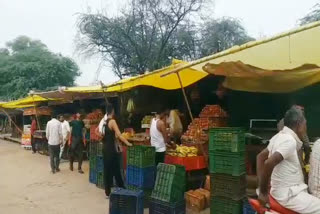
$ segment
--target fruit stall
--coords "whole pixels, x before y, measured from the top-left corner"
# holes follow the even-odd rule
[[[51,119],[52,110],[48,107],[34,107],[30,108],[24,109],[23,114],[23,131],[21,144],[22,146],[23,147],[27,149],[31,149],[31,128],[32,116],[34,116],[37,122],[37,129],[34,134],[34,140],[36,148],[36,149],[39,153],[47,155],[48,151],[47,147],[48,147],[45,131],[47,122]]]

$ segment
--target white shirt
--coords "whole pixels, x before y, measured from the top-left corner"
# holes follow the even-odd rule
[[[310,166],[309,179],[308,183],[309,185],[309,189],[312,195],[317,196],[315,197],[320,198],[320,140],[317,140],[314,144],[312,148],[312,151],[310,159]]]
[[[271,139],[269,145],[268,144],[269,157],[276,152],[278,152],[282,155],[283,159],[279,164],[274,167],[271,177],[271,195],[278,201],[283,202],[288,201],[288,199],[294,196],[307,189],[307,186],[304,182],[304,178],[297,151],[301,149],[302,145],[301,141],[295,133],[289,127],[284,127],[280,132]]]
[[[62,127],[61,122],[54,118],[53,118],[47,123],[46,132],[46,136],[48,140],[48,144],[51,145],[57,145],[61,144],[63,140],[62,131]]]
[[[101,120],[98,127],[99,129],[99,133],[104,136],[105,132],[104,134],[105,130],[104,127],[106,124],[107,118],[107,114],[105,114],[103,118]]]
[[[65,121],[61,123],[62,129],[63,141],[65,142],[67,139],[68,133],[70,133],[71,129],[70,131],[70,126],[68,121],[64,120]]]
[[[157,122],[160,120],[158,119],[153,118],[151,124],[150,130],[151,144],[156,150],[156,152],[164,152],[166,151],[166,147],[164,138],[162,134],[158,129],[157,126]]]

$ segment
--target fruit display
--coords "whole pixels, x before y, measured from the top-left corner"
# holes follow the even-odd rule
[[[186,146],[182,146],[176,145],[176,149],[171,149],[167,151],[167,154],[171,156],[186,157],[193,157],[197,156],[198,152],[198,150],[197,148],[192,146],[190,147]]]
[[[85,119],[88,121],[90,121],[90,124],[99,124],[99,123],[103,117],[104,116],[103,112],[99,109],[97,109],[87,115]]]
[[[202,110],[199,116],[201,118],[217,117],[218,118],[226,118],[228,116],[226,112],[218,105],[206,105]]]
[[[122,134],[122,135],[124,138],[128,140],[129,139],[134,136],[134,134],[130,132],[125,132],[123,133]]]
[[[218,105],[206,105],[202,110],[199,116],[199,118],[195,118],[192,122],[188,127],[188,129],[183,135],[180,139],[184,142],[188,142],[188,143],[196,141],[202,141],[207,142],[209,138],[208,135],[207,131],[211,128],[218,127],[223,127],[227,126],[227,113]]]
[[[151,121],[153,117],[152,115],[147,115],[142,119],[141,124],[142,125],[150,125],[151,123]]]

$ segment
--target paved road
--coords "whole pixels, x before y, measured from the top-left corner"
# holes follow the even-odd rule
[[[88,182],[88,162],[85,162],[83,168],[86,174],[82,175],[76,171],[72,172],[68,170],[68,163],[61,163],[61,173],[53,174],[50,173],[49,161],[48,157],[37,154],[32,154],[31,151],[23,149],[17,144],[0,140],[0,214],[104,214],[108,213],[108,206],[109,202],[104,197],[104,191],[97,188]]]

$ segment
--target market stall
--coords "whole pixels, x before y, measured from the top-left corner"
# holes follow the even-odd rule
[[[23,114],[23,131],[21,144],[22,146],[23,147],[27,149],[31,149],[31,129],[32,117],[34,117],[37,122],[37,129],[34,134],[34,141],[36,149],[40,154],[43,154],[48,155],[48,143],[46,137],[46,125],[49,120],[51,120],[52,112],[51,108],[45,107],[30,107],[32,108],[28,108],[24,109]]]

